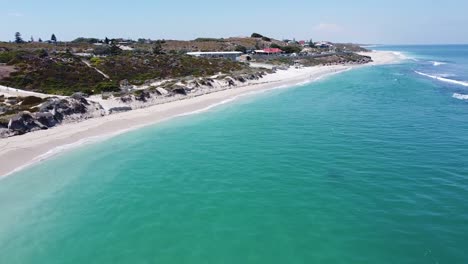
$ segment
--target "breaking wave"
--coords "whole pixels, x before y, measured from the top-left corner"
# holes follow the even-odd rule
[[[434,66],[438,66],[448,64],[444,62],[435,61],[431,61],[431,62],[433,65]]]
[[[468,95],[464,94],[454,93],[452,97],[460,100],[468,100]]]
[[[423,76],[438,80],[443,82],[460,85],[467,87],[468,87],[468,82],[464,81],[460,81],[447,78],[433,75],[428,74],[417,71],[414,72],[416,73]]]

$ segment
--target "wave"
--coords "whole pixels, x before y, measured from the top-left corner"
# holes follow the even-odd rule
[[[468,95],[464,94],[454,93],[452,97],[460,100],[468,100]]]
[[[443,82],[460,85],[467,87],[468,87],[468,82],[464,81],[460,81],[446,78],[438,76],[428,74],[417,71],[413,71],[416,73],[423,76],[438,80]]]
[[[434,66],[438,67],[437,66],[448,64],[444,62],[434,61],[430,61],[433,65]]]
[[[419,60],[414,57],[413,57],[409,55],[407,54],[409,53],[405,53],[398,51],[392,51],[393,54],[397,56],[402,60],[406,60],[419,61]]]
[[[458,76],[456,74],[444,73],[442,74],[437,74],[438,77],[444,77],[445,78]]]

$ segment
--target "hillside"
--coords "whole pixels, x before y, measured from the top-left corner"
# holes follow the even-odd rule
[[[128,80],[129,84],[139,85],[150,79],[173,78],[192,76],[206,76],[221,72],[226,73],[249,69],[245,64],[221,59],[210,59],[200,58],[184,55],[165,55],[126,53],[105,57],[95,57],[88,62],[92,67],[86,66],[85,59],[69,53],[49,53],[43,49],[37,51],[6,51],[0,52],[0,62],[8,65],[0,66],[0,70],[5,69],[0,81],[0,85],[18,88],[37,92],[61,95],[70,95],[76,92],[83,92],[87,94],[93,94],[120,90],[120,81]],[[96,69],[108,75],[109,79],[100,74]]]

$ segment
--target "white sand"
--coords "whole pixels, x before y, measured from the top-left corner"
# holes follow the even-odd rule
[[[396,53],[376,51],[365,55],[371,56],[374,62],[370,64],[346,66],[342,65],[313,67],[297,69],[292,68],[286,71],[281,71],[267,76],[246,86],[215,92],[200,96],[121,113],[87,120],[77,123],[61,125],[48,130],[43,130],[4,139],[0,139],[0,175],[4,176],[47,158],[67,149],[122,133],[134,129],[153,124],[181,115],[202,111],[245,95],[251,94],[260,91],[280,87],[293,86],[300,83],[316,80],[328,75],[337,73],[354,68],[370,65],[386,64],[397,62],[401,59]]]

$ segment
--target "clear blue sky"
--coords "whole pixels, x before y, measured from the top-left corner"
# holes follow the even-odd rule
[[[140,0],[128,1],[86,0],[74,1],[52,0],[0,0],[0,40],[12,40],[16,31],[21,32],[24,39],[29,39],[31,35],[36,38],[49,39],[52,33],[56,34],[59,40],[70,40],[80,36],[95,37],[118,37],[163,39],[192,39],[198,37],[215,37],[244,36],[257,32],[276,38],[289,38],[354,42],[365,43],[401,44],[468,43],[468,0],[446,0],[442,1],[404,0],[383,1],[373,0],[324,0],[320,1],[306,0],[250,0],[224,1]]]

